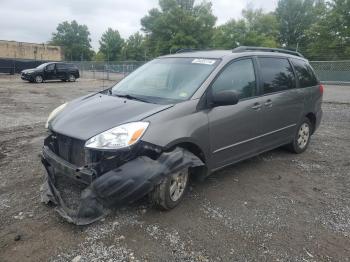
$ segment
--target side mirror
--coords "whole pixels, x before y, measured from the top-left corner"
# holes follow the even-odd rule
[[[224,91],[220,91],[215,93],[212,93],[211,100],[213,106],[221,106],[234,105],[238,103],[239,99],[239,97],[237,93],[233,91],[225,90]]]

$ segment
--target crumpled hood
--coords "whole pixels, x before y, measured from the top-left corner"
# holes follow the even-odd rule
[[[106,95],[98,93],[98,94],[83,97],[70,102],[50,123],[49,128],[55,132],[82,140],[86,140],[102,132],[122,124],[135,121],[140,121],[149,116],[169,108],[173,105],[165,105],[153,104]]]

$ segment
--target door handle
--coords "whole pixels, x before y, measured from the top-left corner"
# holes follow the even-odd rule
[[[257,111],[261,109],[261,104],[259,103],[254,103],[254,106],[253,104],[252,109],[257,110]]]
[[[267,107],[272,107],[272,100],[269,99],[263,104]]]

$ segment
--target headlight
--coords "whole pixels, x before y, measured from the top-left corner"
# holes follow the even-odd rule
[[[67,104],[68,103],[65,103],[61,105],[52,111],[49,115],[45,125],[45,128],[48,128],[49,124],[50,121],[61,111],[62,111]]]
[[[133,122],[124,124],[108,130],[102,133],[91,138],[85,143],[85,147],[89,148],[102,149],[118,149],[130,146],[136,143],[142,136],[146,130],[149,124],[148,122]]]

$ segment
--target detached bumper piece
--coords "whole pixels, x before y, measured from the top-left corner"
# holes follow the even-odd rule
[[[116,168],[96,177],[96,173],[93,169],[85,168],[81,169],[56,156],[49,148],[44,147],[42,157],[42,162],[46,169],[47,173],[44,183],[41,188],[41,194],[42,202],[47,203],[51,202],[54,203],[59,214],[68,221],[77,225],[86,225],[94,222],[104,217],[109,213],[111,208],[115,208],[121,205],[131,203],[141,198],[153,190],[155,185],[159,184],[163,178],[183,169],[192,167],[203,166],[203,162],[197,157],[188,151],[181,148],[177,148],[170,152],[161,153],[155,160],[147,156],[139,156]],[[77,183],[76,189],[80,190],[79,199],[74,208],[70,207],[65,200],[72,191],[67,192],[67,186],[60,190],[60,181],[68,179],[69,187]]]

